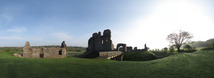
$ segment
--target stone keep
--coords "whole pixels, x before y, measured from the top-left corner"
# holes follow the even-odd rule
[[[105,29],[107,30],[104,30],[103,35],[101,35],[101,32],[95,33],[94,32],[92,36],[88,41],[88,45],[87,52],[95,52],[106,51],[110,51],[114,50],[114,45],[112,44],[111,35],[111,31],[109,29]]]
[[[27,41],[25,44],[24,48],[23,49],[23,57],[28,58],[65,58],[66,56],[66,46],[65,41],[62,42],[61,47],[30,47],[30,43]]]

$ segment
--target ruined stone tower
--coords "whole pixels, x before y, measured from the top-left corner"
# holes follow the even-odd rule
[[[23,49],[23,57],[29,58],[32,57],[32,47],[31,49],[30,44],[27,40]]]
[[[101,32],[97,33],[93,33],[92,37],[89,39],[88,44],[87,52],[93,52],[106,51],[110,51],[114,50],[114,46],[113,46],[111,38],[111,32],[108,28],[107,30],[104,30],[103,35],[102,37]]]
[[[102,51],[113,51],[114,49],[114,45],[112,44],[111,35],[111,31],[109,29],[105,29],[107,30],[104,30],[103,35],[101,35],[101,32],[95,33],[94,32],[92,36],[88,41],[88,47],[86,52],[85,52],[83,57],[86,56],[87,58],[88,54],[90,56],[91,54],[93,58],[94,57],[98,56],[98,53]]]

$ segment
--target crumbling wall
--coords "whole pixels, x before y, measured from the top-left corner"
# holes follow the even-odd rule
[[[47,47],[49,48],[43,47],[33,47],[35,48],[30,47],[30,43],[27,41],[25,44],[24,48],[23,49],[23,57],[28,58],[65,58],[66,56],[66,45],[64,41],[62,42],[61,47]]]
[[[66,49],[64,48],[43,48],[44,56],[44,58],[62,58],[66,57]]]
[[[42,53],[42,48],[32,48],[32,53],[31,58],[40,58],[40,54]]]

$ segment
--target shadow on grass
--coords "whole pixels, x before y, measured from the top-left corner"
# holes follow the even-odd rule
[[[171,55],[177,54],[180,53],[192,53],[197,51],[199,50],[182,50],[178,52],[177,51],[173,52],[159,51],[152,51],[156,56],[157,59],[159,59],[167,57]]]
[[[200,49],[203,50],[214,50],[214,48],[202,48],[204,49]]]

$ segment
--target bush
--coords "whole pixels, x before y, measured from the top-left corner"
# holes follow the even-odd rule
[[[189,50],[191,50],[193,48],[189,45],[187,44],[182,48]]]
[[[175,51],[174,46],[170,46],[169,49],[170,52],[174,52]]]
[[[190,46],[190,45],[187,44],[183,46],[184,50],[181,50],[181,52],[185,52],[189,53],[197,51],[195,47]]]
[[[164,50],[162,51],[167,52],[168,50],[168,48],[166,47],[162,49]]]
[[[144,61],[156,59],[156,57],[154,53],[147,51],[149,52],[131,52],[123,53],[123,60],[128,61]]]

